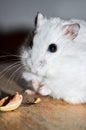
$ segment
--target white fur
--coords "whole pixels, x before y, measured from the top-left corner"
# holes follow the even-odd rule
[[[59,18],[52,18],[48,19],[44,17],[44,20],[42,14],[41,15],[37,17],[41,17],[38,20],[38,25],[36,29],[36,35],[34,36],[33,43],[34,44],[32,50],[28,49],[27,50],[23,48],[21,53],[22,59],[21,59],[25,69],[25,73],[24,71],[23,76],[27,81],[31,80],[35,81],[39,83],[41,87],[39,93],[43,94],[44,95],[48,95],[48,94],[53,97],[58,99],[62,99],[70,103],[76,104],[79,103],[86,103],[86,22],[81,20],[72,19],[68,21],[62,20]],[[67,35],[70,37],[66,37],[65,32],[64,25],[69,25],[74,24],[77,23],[80,25],[80,29],[78,33],[77,37],[73,37],[76,39],[71,39],[71,35]],[[58,44],[57,45],[57,52],[53,53],[52,53],[48,51],[48,46],[52,43]],[[73,30],[76,31],[76,30],[77,29]],[[42,23],[43,20],[43,25]]]

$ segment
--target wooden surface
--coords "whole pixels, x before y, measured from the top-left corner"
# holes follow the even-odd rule
[[[24,82],[21,78],[10,82],[8,82],[9,76],[5,75],[4,77],[0,78],[0,98],[1,98],[7,95],[11,95],[15,93],[17,91],[22,94],[23,94],[24,99],[23,102],[19,108],[14,111],[8,112],[0,112],[0,130],[86,130],[86,105],[84,104],[78,105],[74,105],[68,104],[62,101],[56,100],[48,96],[47,97],[43,97],[39,95],[36,95],[32,97],[30,97],[24,94],[24,88],[25,90]],[[40,97],[42,101],[38,104],[34,104],[32,105],[26,104],[26,100],[28,99],[31,100],[35,97]],[[7,64],[0,66],[0,70],[2,71],[2,67],[3,69],[7,67]],[[17,78],[17,73],[16,76]]]

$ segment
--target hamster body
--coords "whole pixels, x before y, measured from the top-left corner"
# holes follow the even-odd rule
[[[34,90],[35,91],[43,95],[49,95],[57,99],[62,99],[67,102],[70,103],[76,104],[81,103],[86,103],[86,22],[81,20],[74,19],[68,20],[70,21],[62,20],[59,18],[52,18],[48,19],[41,14],[39,13],[37,17],[37,20],[35,34],[33,40],[33,46],[31,47],[25,48],[23,45],[21,52],[21,61],[24,67],[24,72],[22,73],[22,77],[27,81],[32,81]]]

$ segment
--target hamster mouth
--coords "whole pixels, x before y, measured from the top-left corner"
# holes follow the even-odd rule
[[[47,76],[43,74],[38,72],[39,71],[35,72],[32,72],[31,70],[31,73],[39,77],[45,77]]]
[[[38,69],[34,70],[36,69],[29,67],[31,66],[25,65],[24,67],[25,71],[29,72],[27,73],[32,73],[32,74],[37,76],[40,77],[41,76],[42,77],[46,77],[46,74],[42,72],[44,71],[42,70],[36,70]]]
[[[23,68],[28,72],[30,73],[31,72],[31,68],[26,66]]]

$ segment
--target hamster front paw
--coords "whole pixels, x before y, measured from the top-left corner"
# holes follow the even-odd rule
[[[41,86],[39,82],[34,80],[32,80],[32,84],[34,91],[44,96],[50,95],[51,91],[48,87],[44,86]]]
[[[43,86],[39,88],[38,93],[44,96],[50,95],[51,91],[48,87],[44,86]]]
[[[38,81],[34,80],[32,80],[32,85],[35,92],[37,92],[40,86],[40,83]]]

